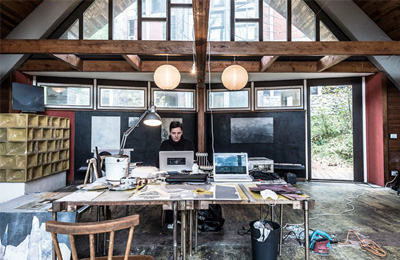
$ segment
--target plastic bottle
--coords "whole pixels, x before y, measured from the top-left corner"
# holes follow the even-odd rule
[[[195,160],[192,166],[192,174],[198,174],[199,172],[199,167],[196,161]]]

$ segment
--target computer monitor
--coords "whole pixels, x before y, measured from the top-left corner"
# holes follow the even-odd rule
[[[160,151],[159,154],[159,161],[160,171],[178,171],[186,170],[191,171],[194,159],[194,152],[192,151]]]

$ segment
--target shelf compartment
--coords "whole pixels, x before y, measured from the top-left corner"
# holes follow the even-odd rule
[[[43,129],[39,128],[40,129],[33,129],[33,139],[35,140],[39,140],[43,138]]]
[[[38,141],[38,152],[46,152],[47,150],[47,141]]]
[[[7,143],[0,143],[0,155],[6,155],[7,153]]]
[[[34,155],[28,155],[27,158],[27,167],[37,166],[38,164],[38,155],[36,154],[32,154]]]
[[[60,127],[60,118],[57,117],[53,117],[52,120],[52,126],[55,127]]]
[[[16,157],[15,160],[16,168],[26,168],[27,166],[27,156],[23,155],[17,155],[19,156],[14,156]]]
[[[32,168],[32,179],[37,179],[43,176],[43,166],[40,166]]]
[[[0,157],[0,168],[5,169],[17,168],[16,167],[16,158],[15,156],[11,156],[3,155],[1,156]]]
[[[10,141],[25,141],[27,137],[27,129],[23,128],[9,128],[8,131],[7,136],[7,140]]]
[[[62,143],[63,143],[62,148],[65,149],[69,148],[69,144],[70,140],[68,138],[67,140],[63,140]]]
[[[47,176],[51,174],[53,172],[52,169],[52,164],[45,164],[47,165],[43,165],[43,176]]]
[[[63,133],[64,135],[64,130],[62,129],[57,129],[55,130],[56,132],[55,138],[63,138],[64,137]]]
[[[39,126],[40,127],[47,127],[48,125],[48,117],[46,116],[38,116]]]
[[[56,150],[60,150],[62,148],[60,148],[62,144],[62,140],[55,140],[55,146]]]
[[[62,160],[69,159],[69,150],[63,150],[59,152],[59,159]]]
[[[56,149],[56,140],[50,140],[52,141],[48,141],[47,144],[47,151],[55,151]]]
[[[28,140],[33,140],[34,138],[33,137],[34,129],[30,128],[28,130]]]
[[[26,170],[24,169],[10,169],[6,170],[6,181],[9,182],[25,182],[26,180]]]
[[[60,159],[58,150],[57,152],[53,152],[52,155],[52,162],[57,161],[61,160]]]
[[[6,182],[6,170],[4,169],[0,169],[0,182]]]
[[[39,154],[37,154],[37,165],[39,165],[43,164],[43,155],[45,154],[41,153]]]
[[[17,115],[15,114],[0,114],[0,127],[8,127],[15,126],[17,125],[16,118]]]
[[[36,115],[28,115],[28,126],[33,127],[37,127],[39,125],[38,116]]]
[[[7,145],[7,154],[10,155],[23,155],[27,153],[27,142],[8,142]]]
[[[63,172],[64,170],[68,170],[69,168],[69,161],[68,160],[64,160],[63,162],[62,160],[62,168]]]
[[[43,138],[46,139],[52,139],[52,133],[53,129],[47,128],[45,129],[43,129]]]
[[[60,118],[60,127],[65,128],[67,127],[67,120],[69,119],[65,118]]]
[[[63,134],[64,138],[69,138],[70,136],[70,130],[69,129],[65,129],[64,132],[64,136]]]
[[[38,141],[28,141],[27,144],[27,153],[29,154],[34,153],[38,153]]]
[[[0,128],[0,142],[4,142],[7,141],[7,128]]]

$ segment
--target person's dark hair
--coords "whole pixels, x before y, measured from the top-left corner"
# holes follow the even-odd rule
[[[172,121],[170,124],[169,129],[170,131],[174,128],[180,127],[183,131],[183,123],[182,123],[178,121]]]

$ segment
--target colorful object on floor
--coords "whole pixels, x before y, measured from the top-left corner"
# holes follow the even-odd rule
[[[369,239],[360,239],[360,238],[356,232],[352,230],[349,230],[347,236],[346,241],[343,243],[338,243],[341,244],[347,244],[349,240],[349,237],[350,233],[354,233],[357,237],[359,239],[361,248],[370,252],[374,254],[375,255],[382,257],[386,256],[386,252],[378,245],[373,241]]]
[[[321,255],[327,255],[329,254],[329,250],[332,249],[330,242],[332,239],[326,232],[319,230],[315,230],[310,237],[310,249],[313,250],[313,253]]]

